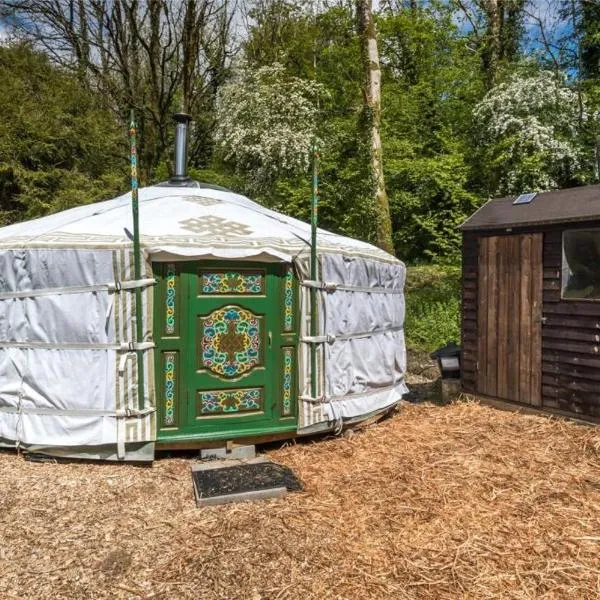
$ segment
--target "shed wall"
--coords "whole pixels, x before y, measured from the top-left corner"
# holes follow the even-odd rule
[[[494,235],[506,235],[539,232],[544,234],[543,255],[542,358],[542,408],[556,412],[591,418],[600,419],[600,302],[567,300],[561,299],[562,233],[567,229],[600,227],[600,221],[578,225],[565,225],[542,228],[519,229],[509,233],[503,231],[463,232],[462,319],[462,385],[466,392],[477,394],[478,331],[477,326],[479,292],[478,287],[478,261],[479,241],[482,237]]]

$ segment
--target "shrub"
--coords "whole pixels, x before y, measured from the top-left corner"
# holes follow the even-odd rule
[[[422,350],[431,351],[451,340],[460,341],[460,279],[461,269],[457,266],[449,266],[430,265],[408,267],[405,291],[406,305],[406,313],[405,330],[407,347]]]

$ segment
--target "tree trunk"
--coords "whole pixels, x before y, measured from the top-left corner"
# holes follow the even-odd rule
[[[484,5],[484,10],[486,15],[487,25],[485,37],[485,46],[483,50],[483,60],[484,72],[488,89],[490,89],[495,85],[501,51],[501,13],[498,0],[485,0]]]
[[[366,146],[369,150],[369,167],[374,208],[373,212],[375,219],[375,239],[378,246],[389,253],[394,254],[392,238],[392,231],[388,197],[386,192],[382,160],[382,149],[380,133],[381,109],[381,74],[375,26],[373,18],[371,0],[356,0],[357,20],[357,28],[360,40],[361,58],[363,73],[363,133],[365,138]]]

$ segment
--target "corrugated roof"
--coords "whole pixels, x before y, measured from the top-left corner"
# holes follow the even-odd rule
[[[568,222],[580,222],[600,220],[600,185],[587,186],[541,193],[536,196],[530,204],[513,205],[516,196],[491,200],[484,205],[460,226],[462,230],[472,230],[530,226],[535,225]]]

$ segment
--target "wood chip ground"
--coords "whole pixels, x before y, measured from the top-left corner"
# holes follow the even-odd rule
[[[295,470],[306,490],[279,500],[196,509],[190,475],[190,458],[159,459],[152,468],[102,464],[33,464],[10,452],[0,453],[0,599],[231,599],[260,600],[293,599],[597,598],[600,592],[600,430],[546,418],[502,412],[473,403],[458,403],[444,407],[428,405],[405,406],[391,418],[348,437],[293,445],[268,451],[269,457]]]

